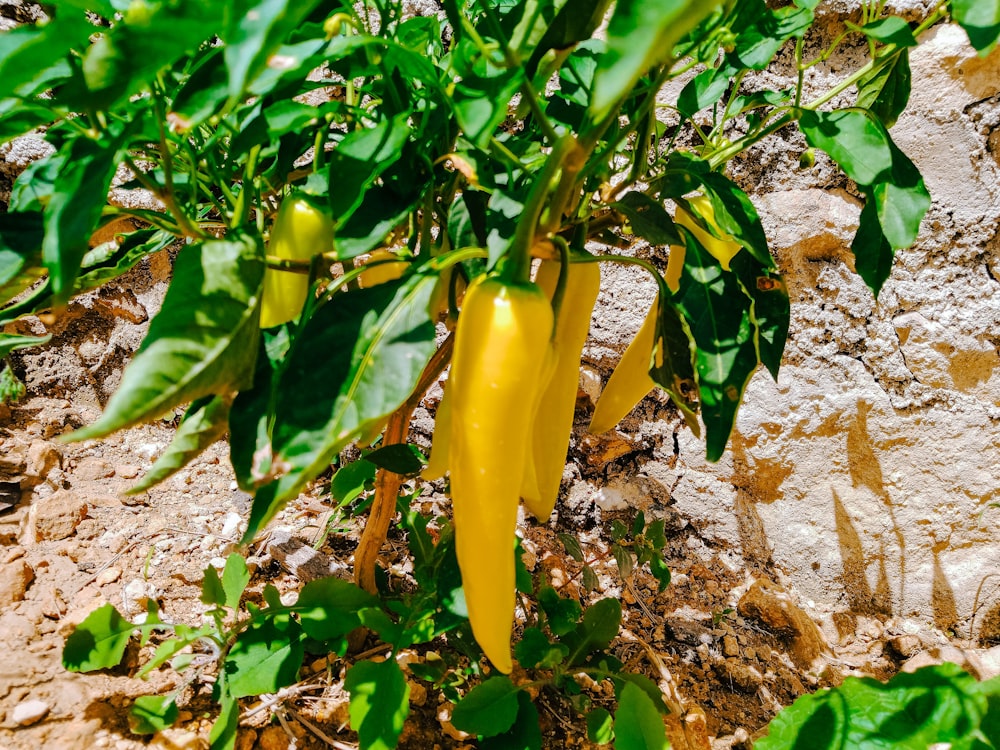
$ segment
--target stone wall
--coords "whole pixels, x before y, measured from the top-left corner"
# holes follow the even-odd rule
[[[776,566],[817,609],[914,618],[964,637],[1000,641],[1000,247],[996,232],[1000,218],[1000,51],[979,59],[958,27],[939,24],[912,53],[913,91],[909,108],[890,132],[922,172],[934,199],[914,248],[900,253],[878,302],[853,271],[850,245],[861,208],[852,185],[821,159],[811,171],[796,168],[803,138],[786,131],[732,165],[731,173],[752,195],[790,290],[793,326],[777,384],[762,369],[751,381],[728,454],[716,466],[704,462],[704,446],[653,396],[622,423],[621,432],[642,453],[631,478],[615,479],[616,496],[642,503],[652,481],[669,491],[675,509],[701,530],[706,555],[719,553],[752,570]],[[608,268],[604,306],[593,326],[589,362],[606,374],[655,292],[640,274]],[[860,65],[860,49],[847,48],[807,80],[816,90]],[[830,39],[857,3],[826,3],[818,26]],[[580,479],[572,492],[607,499],[608,490]],[[896,3],[910,19],[921,15],[922,3]],[[833,104],[850,105],[849,96]]]

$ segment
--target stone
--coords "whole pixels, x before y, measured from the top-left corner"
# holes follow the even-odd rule
[[[32,544],[38,541],[57,541],[71,536],[88,512],[88,503],[81,494],[71,490],[59,490],[51,495],[33,502],[25,519],[22,530],[23,543]]]
[[[26,477],[32,480],[31,484],[36,484],[45,480],[51,471],[60,467],[61,461],[61,454],[52,443],[45,441],[34,441],[28,449],[25,471]]]
[[[257,741],[257,748],[260,750],[289,750],[290,744],[290,738],[283,728],[277,725],[272,725],[263,729]]]
[[[20,702],[13,708],[10,718],[17,726],[29,726],[38,722],[48,715],[51,710],[49,704],[44,701],[35,699]]]
[[[19,559],[0,566],[0,607],[7,607],[17,602],[23,601],[27,590],[34,579],[34,571],[26,561]]]
[[[763,676],[759,670],[752,666],[744,663],[737,659],[727,659],[715,667],[720,680],[731,684],[740,691],[751,694],[756,692],[763,683]]]
[[[147,747],[153,750],[207,750],[209,742],[194,732],[180,728],[171,727],[157,733]]]
[[[346,570],[345,566],[327,555],[313,548],[305,541],[294,536],[286,529],[276,529],[271,535],[267,545],[268,554],[304,583],[321,578],[340,574]]]
[[[904,634],[892,637],[886,642],[889,648],[896,656],[906,659],[910,658],[920,651],[922,644],[919,638],[915,635]]]
[[[971,667],[972,667],[979,679],[983,681],[989,680],[1000,675],[1000,646],[993,646],[995,647],[984,649],[974,649],[966,650],[965,654]]]
[[[782,588],[766,578],[758,578],[738,601],[737,610],[742,617],[757,620],[770,630],[790,641],[792,660],[802,668],[809,668],[814,660],[825,653],[829,653],[829,649],[818,627],[806,613],[796,605],[791,596]]]
[[[103,459],[95,457],[88,457],[80,461],[72,472],[75,479],[87,481],[97,481],[115,476],[115,467],[110,463]]]
[[[736,657],[740,655],[740,649],[737,639],[732,635],[724,635],[722,641],[722,652],[725,657]]]
[[[115,470],[117,475],[122,478],[127,479],[135,479],[141,471],[139,467],[132,464],[119,464]]]

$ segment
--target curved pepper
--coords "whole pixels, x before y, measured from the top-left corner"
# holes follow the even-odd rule
[[[590,432],[598,434],[611,429],[621,421],[656,385],[649,373],[651,358],[655,342],[657,317],[659,312],[659,297],[657,297],[635,337],[626,349],[599,398],[590,425]]]
[[[567,270],[566,284],[553,339],[555,360],[554,371],[543,392],[535,416],[532,440],[532,453],[537,489],[536,494],[523,496],[526,506],[537,519],[544,521],[551,515],[557,499],[571,434],[580,373],[581,353],[589,331],[591,315],[600,289],[600,274],[599,263],[572,263]],[[554,294],[561,266],[558,261],[542,260],[536,276],[536,282],[550,298]]]
[[[449,387],[452,404],[450,467],[456,549],[471,626],[478,644],[500,672],[509,673],[512,668],[510,641],[515,607],[515,575],[514,540],[521,480],[524,473],[532,424],[530,411],[553,331],[553,313],[548,299],[538,286],[530,283],[512,283],[489,276],[469,287],[458,321]]]
[[[451,400],[449,383],[445,385],[443,394],[436,411],[431,449],[427,464],[421,473],[421,477],[427,481],[433,481],[441,478],[449,471],[451,436]]]
[[[282,201],[272,228],[268,248],[269,254],[282,259],[295,260],[309,260],[313,255],[325,253],[332,249],[334,238],[334,226],[331,218],[301,195],[291,194]],[[299,317],[309,292],[309,278],[306,274],[278,269],[266,268],[262,295],[260,327],[269,328]]]
[[[708,253],[718,260],[724,270],[729,271],[732,258],[741,250],[742,246],[728,235],[729,239],[719,239],[700,226],[688,212],[678,206],[675,215],[675,221],[689,230]],[[700,194],[687,199],[688,203],[700,214],[704,221],[710,224],[713,228],[717,228],[714,217],[714,210],[710,197]]]

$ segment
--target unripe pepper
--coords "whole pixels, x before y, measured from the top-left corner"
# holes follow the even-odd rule
[[[327,252],[333,248],[334,228],[332,218],[300,195],[292,194],[283,200],[272,228],[268,250],[269,254],[282,259],[297,260],[308,260],[315,255]],[[298,317],[302,310],[309,291],[309,278],[306,274],[278,269],[268,268],[265,273],[262,296],[260,327],[267,328],[282,324]]]
[[[470,285],[459,317],[449,385],[452,410],[450,464],[456,549],[471,626],[477,642],[498,670],[508,674],[512,668],[510,643],[515,605],[514,539],[521,481],[524,471],[532,425],[530,412],[552,334],[553,314],[549,300],[537,285],[527,282],[509,282],[493,275]]]
[[[567,271],[566,283],[553,338],[555,362],[554,371],[542,393],[535,419],[532,437],[532,452],[537,494],[523,496],[526,506],[537,519],[544,521],[551,515],[557,499],[571,434],[580,373],[581,353],[589,331],[591,315],[600,289],[600,269],[597,263],[571,263]],[[542,260],[536,275],[536,282],[550,298],[554,295],[561,267],[558,261]]]

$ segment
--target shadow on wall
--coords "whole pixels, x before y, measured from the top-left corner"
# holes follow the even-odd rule
[[[868,560],[855,524],[837,492],[833,490],[834,511],[842,564],[842,580],[851,608],[858,613],[892,615],[893,601],[887,568],[887,554],[884,540],[878,534],[872,535],[879,539],[878,568],[878,581],[874,590],[870,587],[866,573]],[[881,501],[886,511],[898,552],[898,601],[904,601],[907,571],[906,542],[896,516],[893,502],[886,488],[881,464],[874,449],[868,427],[868,416],[872,407],[863,400],[858,400],[856,416],[847,432],[847,445],[848,469],[854,488],[866,488]],[[943,631],[954,630],[959,620],[954,591],[946,576],[939,555],[948,548],[950,542],[934,540],[931,549],[933,557],[933,573],[930,604],[935,625]]]
[[[731,481],[736,491],[734,510],[744,560],[760,570],[766,571],[773,568],[772,547],[767,535],[765,524],[755,505],[762,502],[768,504],[783,497],[781,485],[793,470],[790,464],[771,461],[749,460],[746,451],[746,445],[741,435],[734,433],[731,448],[734,468]]]

